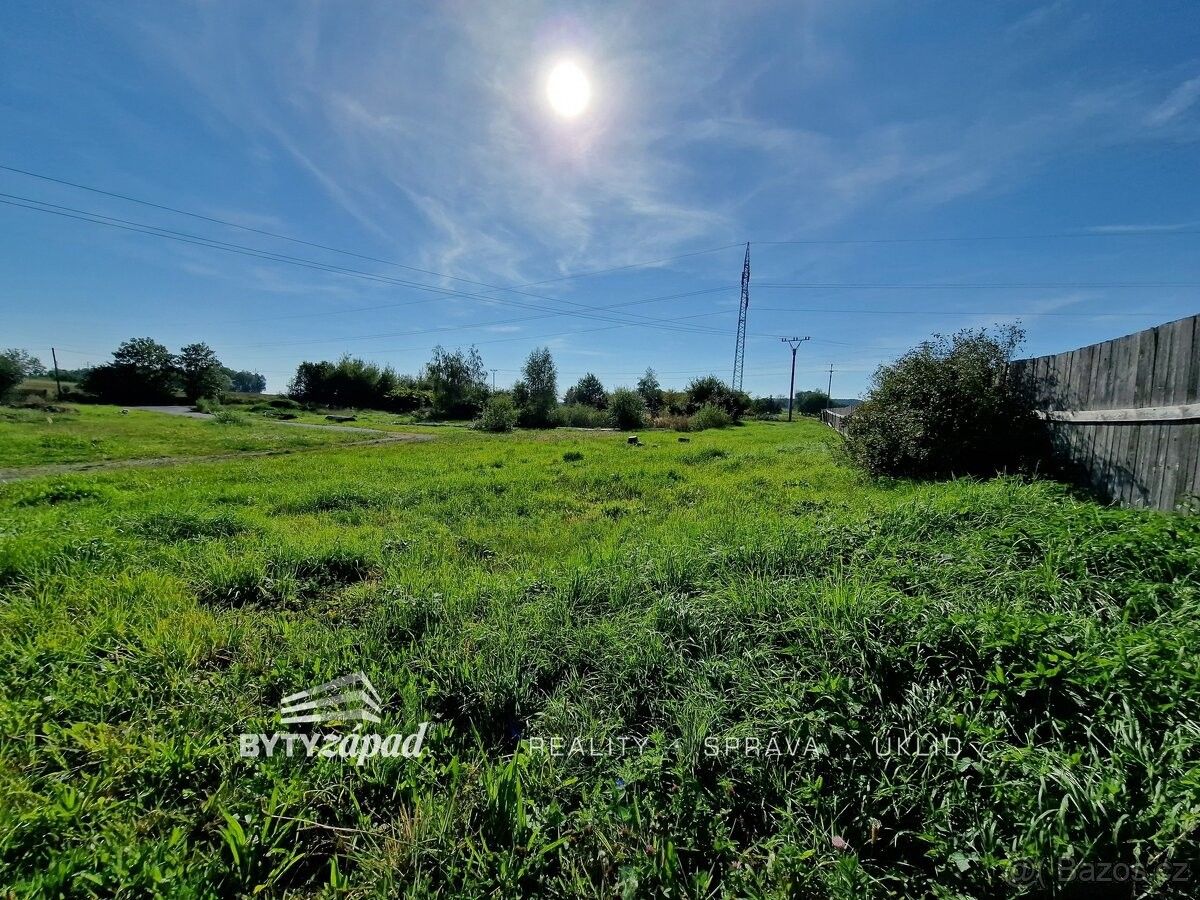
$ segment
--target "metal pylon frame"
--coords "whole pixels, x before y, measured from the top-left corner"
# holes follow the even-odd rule
[[[745,340],[747,316],[749,300],[750,266],[750,246],[749,241],[746,246],[746,250],[741,283],[741,294],[739,316],[733,373],[731,380],[731,388],[736,391],[742,390],[745,349]]]

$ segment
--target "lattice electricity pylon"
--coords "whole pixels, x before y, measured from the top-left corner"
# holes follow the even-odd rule
[[[750,265],[750,246],[749,241],[746,246],[746,251],[741,283],[741,297],[733,373],[731,381],[731,388],[736,391],[742,390],[744,362],[746,325],[749,299]]]

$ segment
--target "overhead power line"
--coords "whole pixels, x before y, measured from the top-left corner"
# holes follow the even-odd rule
[[[952,316],[985,317],[1072,317],[1095,318],[1143,318],[1149,316],[1157,316],[1163,314],[1149,311],[1135,313],[1061,312],[1008,311],[1004,312],[980,311],[953,311],[931,310],[893,309],[826,308],[806,308],[758,306],[756,311],[799,313],[858,314]]]
[[[716,252],[741,246],[736,243],[605,268],[566,274],[542,280],[511,286],[497,286],[474,280],[413,266],[395,261],[300,238],[278,232],[251,226],[177,207],[150,201],[119,192],[107,190],[15,167],[0,164],[1,170],[80,190],[211,223],[327,251],[437,277],[449,279],[497,290],[509,290],[645,267]]]
[[[1088,231],[948,236],[928,236],[838,239],[808,239],[752,241],[752,244],[764,246],[777,245],[855,245],[933,243],[995,242],[1028,240],[1151,237],[1195,236],[1200,234],[1200,229],[1152,229],[1140,230],[1132,228],[1121,230],[1092,230]]]
[[[0,192],[0,203],[12,206],[147,235],[317,270],[389,284],[393,284],[448,297],[460,297],[559,315],[564,315],[692,333],[725,333],[717,329],[673,325],[671,321],[638,315],[636,320],[621,319],[594,313],[595,307],[569,300],[521,291],[516,292],[540,299],[566,304],[582,311],[552,309],[510,299],[439,287],[273,252],[137,222],[117,218]]]
[[[1200,287],[1200,282],[1129,282],[1023,282],[1019,283],[981,282],[892,282],[854,283],[840,282],[756,283],[756,288],[809,290],[814,289],[838,290],[843,289],[920,289],[924,290],[949,289],[1057,289],[1080,288],[1171,288],[1180,287],[1187,288]]]

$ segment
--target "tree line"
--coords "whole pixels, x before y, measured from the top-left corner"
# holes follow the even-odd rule
[[[476,347],[451,350],[438,346],[417,374],[399,374],[393,368],[346,355],[334,361],[301,361],[285,392],[291,399],[311,407],[373,409],[447,420],[480,420],[481,426],[501,430],[515,426],[542,428],[559,426],[636,428],[654,422],[678,428],[736,422],[746,415],[771,416],[786,408],[786,401],[773,398],[752,399],[713,375],[693,379],[684,390],[663,389],[653,369],[648,368],[633,388],[619,387],[609,390],[595,373],[586,373],[560,397],[556,365],[548,348],[537,348],[526,358],[520,377],[510,390],[494,391],[488,386],[483,360]],[[79,391],[103,402],[122,404],[176,402],[181,396],[189,402],[221,398],[227,391],[262,393],[267,381],[259,372],[229,370],[205,342],[190,343],[174,353],[155,339],[144,337],[126,340],[113,352],[111,362],[62,375],[77,382]],[[46,366],[29,352],[14,348],[0,353],[0,394],[26,378],[47,376]],[[821,392],[800,392],[796,398],[798,412],[815,413],[829,404]],[[702,420],[692,420],[704,410]]]
[[[181,394],[192,404],[203,398],[217,398],[227,390],[255,393],[265,392],[266,378],[259,373],[246,370],[236,371],[224,366],[207,344],[201,342],[185,345],[177,355],[151,337],[127,339],[114,351],[111,362],[84,369],[58,371],[59,379],[78,384],[79,390],[104,402],[124,404],[172,402]],[[0,353],[0,396],[9,391],[26,378],[48,377],[50,373],[42,361],[25,350],[11,348]]]

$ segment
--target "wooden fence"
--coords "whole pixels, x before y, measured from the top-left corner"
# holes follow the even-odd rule
[[[829,408],[821,411],[820,416],[821,420],[826,424],[831,426],[840,433],[844,434],[846,426],[846,418],[850,412],[855,408],[851,406]]]
[[[1200,319],[1197,315],[1116,339],[1055,355],[1013,361],[1009,374],[1023,380],[1032,391],[1050,429],[1056,460],[1103,496],[1126,505],[1171,510],[1186,508],[1200,492]]]

